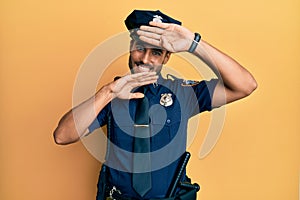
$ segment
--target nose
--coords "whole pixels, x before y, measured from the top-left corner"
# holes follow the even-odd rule
[[[148,64],[151,63],[151,53],[149,49],[145,49],[147,50],[144,52],[142,60],[144,64]]]

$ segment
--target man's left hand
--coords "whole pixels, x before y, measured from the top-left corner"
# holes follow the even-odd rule
[[[140,37],[139,38],[143,41],[149,44],[160,47],[167,50],[167,51],[174,52],[179,52],[188,51],[194,38],[194,33],[193,33],[185,27],[175,24],[174,24],[155,22],[151,21],[153,22],[149,22],[150,26],[141,26],[137,33]]]

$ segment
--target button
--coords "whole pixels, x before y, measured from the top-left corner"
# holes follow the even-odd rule
[[[169,119],[167,119],[166,122],[169,123],[172,121]]]

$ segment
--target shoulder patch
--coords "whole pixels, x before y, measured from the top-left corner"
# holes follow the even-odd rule
[[[183,80],[181,85],[184,86],[192,86],[196,85],[200,83],[200,81],[190,80]]]

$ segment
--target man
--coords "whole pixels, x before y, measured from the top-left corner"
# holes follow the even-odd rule
[[[97,199],[163,199],[167,197],[181,161],[181,156],[186,150],[186,135],[188,119],[197,114],[243,98],[252,93],[257,87],[256,82],[252,75],[236,61],[204,41],[198,33],[194,33],[182,26],[180,22],[158,11],[147,11],[135,10],[126,18],[125,23],[131,35],[129,64],[132,73],[122,77],[104,86],[91,98],[72,109],[62,117],[54,133],[55,143],[60,144],[69,144],[77,141],[83,136],[104,125],[108,125],[109,143],[106,158],[105,167],[100,174]],[[176,78],[172,80],[163,78],[160,73],[163,65],[167,63],[172,53],[189,51],[208,65],[216,74],[218,78],[207,81],[185,81]],[[172,199],[196,199],[187,196],[188,190],[177,187]],[[179,181],[189,181],[184,172]],[[136,156],[140,159],[136,162]]]

